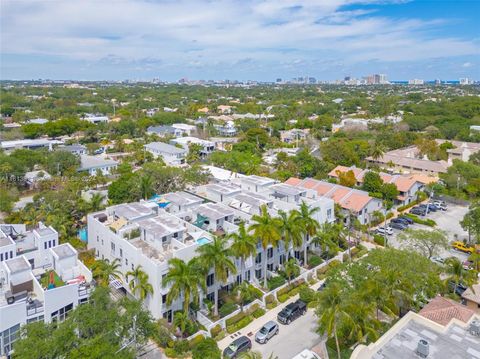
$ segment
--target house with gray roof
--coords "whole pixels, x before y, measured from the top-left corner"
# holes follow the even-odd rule
[[[179,166],[185,164],[186,160],[187,150],[168,144],[161,142],[152,142],[144,146],[145,150],[149,152],[156,158],[161,157],[167,165],[175,166]]]
[[[88,171],[91,176],[96,176],[99,170],[102,174],[107,176],[113,173],[111,172],[116,169],[118,165],[118,162],[104,157],[100,156],[81,155],[80,160],[81,164],[78,170],[79,172]]]

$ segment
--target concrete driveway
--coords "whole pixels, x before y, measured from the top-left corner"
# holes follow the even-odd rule
[[[264,358],[268,358],[271,353],[279,359],[290,359],[300,352],[304,349],[309,349],[318,344],[321,340],[319,334],[315,332],[317,325],[317,318],[315,315],[313,310],[308,310],[306,314],[298,318],[289,325],[284,325],[280,324],[279,334],[270,339],[270,341],[265,344],[260,344],[252,340],[253,342],[253,350],[261,353]]]

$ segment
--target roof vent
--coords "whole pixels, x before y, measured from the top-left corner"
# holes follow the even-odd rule
[[[476,320],[473,320],[470,325],[469,331],[471,335],[480,336],[480,321]]]
[[[417,350],[417,354],[423,358],[426,358],[429,354],[429,344],[426,340],[422,339],[420,339],[418,343]]]

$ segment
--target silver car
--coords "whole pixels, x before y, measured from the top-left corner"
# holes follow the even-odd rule
[[[261,344],[265,343],[271,338],[279,332],[279,328],[278,324],[274,321],[269,321],[256,333],[255,337],[255,341],[256,341]]]

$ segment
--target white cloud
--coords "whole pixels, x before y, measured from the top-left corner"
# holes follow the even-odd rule
[[[256,62],[263,65],[271,63],[311,63],[320,58],[336,58],[348,64],[373,60],[387,62],[421,60],[440,57],[448,57],[480,54],[479,45],[472,41],[453,38],[432,38],[428,32],[432,27],[441,26],[442,22],[380,17],[370,10],[343,10],[343,6],[355,3],[383,3],[387,1],[343,0],[290,0],[242,1],[226,0],[213,2],[208,0],[151,1],[143,0],[89,0],[75,1],[61,0],[39,1],[31,0],[13,1],[2,0],[1,19],[1,54],[62,56],[77,61],[95,62],[100,61],[115,64],[129,63],[136,67],[148,60],[155,62],[148,66],[210,66],[217,63],[248,66]]]
[[[472,63],[470,62],[467,62],[463,63],[462,67],[466,68],[470,68],[472,65]]]

